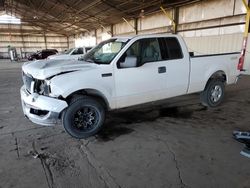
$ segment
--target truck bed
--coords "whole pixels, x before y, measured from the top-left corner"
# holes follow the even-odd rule
[[[211,54],[206,55],[190,56],[190,82],[189,86],[188,93],[194,93],[200,91],[204,89],[208,79],[217,71],[221,71],[225,73],[227,78],[227,84],[231,84],[235,82],[239,73],[237,69],[238,61],[240,54],[240,52],[233,52],[233,53]]]

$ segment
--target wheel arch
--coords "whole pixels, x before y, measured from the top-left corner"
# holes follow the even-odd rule
[[[220,80],[224,83],[227,83],[227,76],[225,72],[226,71],[220,70],[218,71],[217,71],[213,73],[209,76],[209,79],[208,79],[204,88],[205,89],[210,81],[213,80]]]
[[[95,89],[90,89],[86,88],[88,89],[81,89],[74,92],[65,97],[65,99],[67,102],[69,104],[71,100],[75,97],[80,96],[89,96],[95,98],[104,106],[106,110],[109,110],[110,109],[110,105],[108,100],[103,93]]]

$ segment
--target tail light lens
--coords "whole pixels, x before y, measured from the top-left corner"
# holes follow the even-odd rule
[[[243,51],[242,49],[243,53],[241,53],[241,57],[240,55],[238,66],[237,69],[241,71],[243,71],[244,62],[245,56],[245,50]]]
[[[245,55],[247,43],[247,37],[245,37],[243,41],[243,44],[241,54],[238,65],[237,69],[241,71],[245,70],[243,69],[244,65]]]

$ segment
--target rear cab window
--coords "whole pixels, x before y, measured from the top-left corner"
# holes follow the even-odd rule
[[[167,60],[182,59],[183,57],[182,49],[177,38],[173,37],[166,37],[162,38],[158,38],[158,39],[160,46],[162,58],[162,60]]]

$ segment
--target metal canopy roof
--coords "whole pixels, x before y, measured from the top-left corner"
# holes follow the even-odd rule
[[[164,6],[165,8],[169,8],[198,1],[199,0],[128,0],[126,1],[118,0],[46,0],[0,0],[0,10],[4,10],[8,15],[12,15],[21,19],[22,23],[34,26],[38,26],[42,28],[46,31],[52,31],[52,32],[69,36],[78,33],[84,32],[88,30],[96,29],[106,25],[109,25],[121,22],[123,17],[127,19],[137,18],[140,17],[142,12],[146,15],[153,12],[158,11],[160,6]]]

